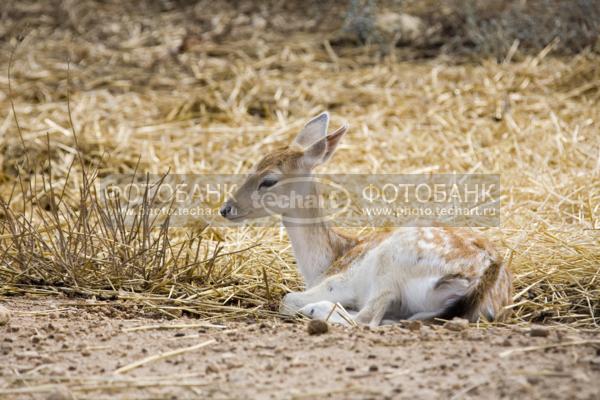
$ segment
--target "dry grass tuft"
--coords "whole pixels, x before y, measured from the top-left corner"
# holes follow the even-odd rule
[[[140,220],[132,231],[119,224],[117,208],[102,206],[93,189],[95,180],[110,173],[205,173],[246,171],[248,161],[290,139],[306,118],[328,108],[336,123],[346,119],[352,129],[326,172],[492,172],[501,174],[504,194],[502,227],[488,230],[516,274],[515,321],[540,321],[597,327],[600,310],[600,134],[600,79],[598,54],[585,50],[567,59],[555,55],[556,43],[509,61],[511,53],[467,64],[444,58],[399,62],[370,46],[331,45],[344,21],[345,5],[307,7],[305,12],[286,5],[255,7],[248,2],[226,3],[149,2],[143,7],[126,2],[59,2],[12,3],[2,24],[0,66],[5,71],[17,33],[27,33],[15,55],[12,81],[13,101],[22,131],[22,143],[10,109],[7,77],[0,78],[0,105],[6,112],[0,122],[3,154],[0,182],[3,213],[0,228],[0,293],[64,294],[128,299],[154,311],[177,317],[182,312],[213,318],[270,315],[284,291],[300,287],[287,239],[281,230],[243,227],[230,230],[204,227],[200,221],[189,229],[173,228],[165,221]],[[501,49],[511,49],[513,42],[503,39]],[[67,62],[71,60],[70,85],[67,81]],[[71,110],[66,106],[69,89]]]
[[[339,39],[347,43],[379,43],[384,51],[391,45],[402,48],[403,57],[418,58],[449,55],[456,59],[476,61],[482,57],[492,57],[500,61],[508,57],[518,59],[539,52],[552,43],[554,54],[573,55],[587,49],[600,53],[600,3],[594,0],[527,0],[453,0],[441,2],[425,0],[406,0],[401,2],[366,0],[350,0],[343,26],[343,34]],[[400,14],[409,15],[413,18],[398,18]]]
[[[435,7],[436,2],[421,1],[407,2],[406,9],[423,18],[430,27],[425,44],[442,53],[472,57],[491,56],[500,61],[512,52],[511,48],[515,46],[517,57],[538,52],[554,41],[554,54],[569,55],[576,54],[586,49],[600,52],[600,4],[594,0],[557,1],[553,0],[504,1],[488,0],[452,0],[443,3],[442,7]]]

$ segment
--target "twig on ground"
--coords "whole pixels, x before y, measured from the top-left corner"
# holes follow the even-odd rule
[[[216,340],[210,338],[210,340],[188,347],[178,349],[171,351],[158,354],[147,357],[141,360],[137,361],[115,370],[114,374],[121,374],[125,373],[149,363],[155,362],[161,360],[182,354],[194,351],[207,346],[211,344],[216,343]]]

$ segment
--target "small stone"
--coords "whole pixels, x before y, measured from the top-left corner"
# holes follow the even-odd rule
[[[307,326],[307,330],[309,335],[318,335],[322,334],[327,333],[329,328],[327,323],[325,321],[319,320],[310,320]]]
[[[219,371],[218,367],[213,364],[208,364],[206,368],[206,373],[218,373]]]
[[[584,382],[589,382],[590,380],[590,376],[583,370],[574,370],[572,374],[573,379],[577,381]]]
[[[18,360],[27,359],[38,358],[40,357],[39,352],[35,351],[24,351],[17,354],[16,355],[16,356]]]
[[[2,326],[7,325],[10,320],[10,311],[5,307],[0,305],[0,326]]]
[[[531,337],[545,337],[549,336],[550,331],[546,328],[542,327],[532,327],[529,333]]]
[[[589,363],[596,366],[600,366],[600,357],[596,357],[589,359]]]
[[[378,370],[378,366],[374,365],[370,365],[372,366],[369,366],[369,372],[377,372]]]
[[[72,394],[69,390],[69,389],[63,386],[59,386],[50,393],[46,399],[47,400],[72,400],[75,398]]]
[[[352,366],[347,366],[345,369],[346,371],[351,372],[355,371],[355,368]]]
[[[407,325],[407,329],[414,332],[419,331],[421,330],[422,326],[422,322],[418,320],[410,320]]]
[[[243,367],[243,364],[239,362],[231,361],[229,361],[225,363],[227,369],[232,370],[230,369],[235,369]]]
[[[460,318],[455,318],[451,320],[446,322],[443,326],[445,329],[452,331],[462,331],[468,328],[469,324],[468,320]]]
[[[526,378],[528,383],[531,385],[535,385],[541,382],[541,378],[537,376],[529,376]]]

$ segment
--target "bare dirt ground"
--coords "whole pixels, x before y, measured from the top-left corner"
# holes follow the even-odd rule
[[[493,398],[600,399],[600,332],[575,330],[570,328],[525,326],[483,328],[458,326],[454,329],[438,325],[400,324],[376,329],[331,327],[326,334],[309,336],[304,322],[273,320],[213,323],[222,326],[205,326],[197,319],[164,320],[145,315],[132,304],[127,303],[17,297],[4,299],[3,303],[11,312],[10,322],[0,328],[0,399],[34,399],[217,398],[273,398],[277,399],[300,398],[372,399],[381,398]],[[132,368],[132,363],[180,349],[187,349],[180,354],[151,359],[137,368]]]

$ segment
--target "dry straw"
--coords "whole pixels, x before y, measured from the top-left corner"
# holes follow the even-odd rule
[[[227,3],[206,18],[203,4],[160,10],[154,4],[127,12],[128,4],[81,2],[55,10],[52,4],[16,5],[2,27],[5,39],[26,33],[16,52],[12,69],[12,97],[20,131],[11,112],[7,77],[0,78],[0,103],[5,113],[0,121],[2,218],[0,229],[0,294],[64,295],[127,300],[165,316],[176,317],[184,313],[212,319],[273,316],[282,293],[301,287],[287,239],[282,230],[253,228],[221,229],[206,227],[201,219],[182,229],[144,216],[131,228],[123,224],[116,204],[103,204],[94,191],[96,181],[112,173],[234,173],[243,172],[266,151],[290,140],[306,118],[327,108],[336,124],[346,119],[352,127],[344,143],[324,172],[386,173],[441,172],[500,173],[503,187],[502,226],[485,231],[498,245],[515,274],[514,320],[569,324],[578,327],[597,327],[600,316],[600,106],[600,58],[588,49],[567,59],[552,54],[561,42],[546,40],[544,50],[520,54],[518,42],[511,41],[506,59],[459,63],[450,57],[399,62],[402,57],[417,57],[422,50],[409,48],[384,57],[379,46],[343,46],[335,39],[338,26],[325,24],[322,18],[343,13],[343,6],[307,11],[257,8],[244,3],[237,10]],[[3,41],[0,67],[8,70],[8,55],[16,40]]]

